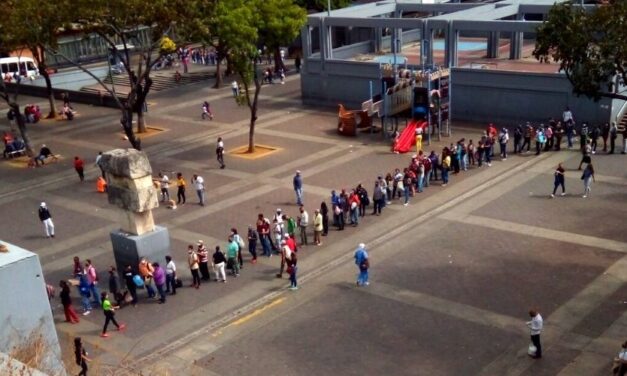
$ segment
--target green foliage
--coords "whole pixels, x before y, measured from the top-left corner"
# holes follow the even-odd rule
[[[617,74],[627,83],[627,75],[625,69],[627,65],[627,34],[625,30],[625,24],[627,20],[627,1],[613,1],[608,5],[598,7],[592,11],[588,12],[580,7],[571,3],[556,4],[551,10],[545,23],[538,28],[537,42],[533,54],[540,61],[557,61],[573,85],[575,94],[584,95],[597,100],[604,96],[615,97],[623,97],[611,92],[616,90],[613,80]]]
[[[298,36],[300,29],[306,22],[306,11],[302,8],[295,4],[293,0],[257,0],[256,8],[258,12],[258,28],[261,39],[271,50],[281,46],[289,44]]]
[[[296,4],[308,10],[321,11],[326,11],[328,6],[328,0],[295,0]],[[346,7],[351,4],[351,0],[331,0],[331,6],[332,10]]]

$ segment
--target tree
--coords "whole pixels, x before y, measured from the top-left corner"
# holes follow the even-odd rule
[[[51,52],[63,58],[91,76],[112,96],[122,113],[120,123],[132,147],[141,151],[141,140],[135,136],[132,124],[133,114],[137,112],[137,133],[145,133],[144,110],[147,97],[153,82],[150,76],[152,69],[161,56],[162,40],[176,22],[183,22],[184,0],[152,0],[148,2],[141,0],[79,0],[69,1],[66,9],[74,23],[70,26],[80,29],[85,35],[96,34],[106,43],[112,55],[118,57],[130,84],[130,90],[125,98],[120,98],[99,78],[77,61],[74,61],[57,50],[49,48]]]
[[[328,0],[296,0],[296,4],[308,10],[313,10],[319,12],[327,10],[328,6]],[[346,7],[351,4],[351,0],[331,0],[331,9],[337,9]]]
[[[257,116],[259,94],[261,90],[262,74],[257,68],[257,52],[262,40],[271,41],[277,45],[290,42],[294,39],[305,22],[305,12],[291,0],[247,0],[239,9],[234,9],[240,16],[240,20],[238,37],[231,40],[230,59],[236,72],[242,80],[243,90],[236,99],[240,105],[246,105],[250,111],[249,134],[249,143],[248,152],[252,154],[255,150],[254,133]],[[251,91],[254,86],[254,91],[251,99]],[[282,26],[281,23],[285,23],[290,26]]]
[[[627,34],[624,29],[627,18],[627,1],[615,0],[589,11],[570,2],[558,4],[552,7],[545,22],[538,28],[536,45],[533,54],[540,62],[556,61],[560,63],[560,67],[572,84],[574,93],[578,95],[584,95],[595,100],[605,97],[627,100],[627,96],[619,93],[619,85],[615,85],[618,77],[627,84]]]
[[[57,112],[55,100],[47,64],[45,51],[47,46],[55,49],[57,45],[57,36],[60,29],[66,21],[64,18],[66,14],[65,12],[60,12],[55,2],[51,1],[29,0],[20,0],[13,2],[7,9],[8,13],[5,17],[7,21],[6,25],[8,33],[14,39],[13,43],[19,48],[27,48],[31,53],[46,84],[47,93],[50,105],[50,110],[47,118],[54,118]]]
[[[222,61],[230,58],[232,46],[239,46],[243,43],[256,39],[256,32],[252,29],[252,15],[246,6],[247,0],[197,0],[188,2],[188,8],[193,9],[182,28],[177,29],[188,40],[199,41],[206,45],[211,46],[215,49],[217,62],[216,67],[216,80],[213,88],[222,87]]]
[[[298,35],[306,20],[306,11],[302,8],[296,5],[293,0],[271,0],[267,1],[259,1],[257,8],[259,13],[259,35],[263,43],[273,52],[276,72],[280,69],[286,70],[280,55],[280,47],[286,45],[291,44]]]

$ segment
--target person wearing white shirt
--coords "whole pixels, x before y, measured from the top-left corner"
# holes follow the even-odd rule
[[[572,125],[574,122],[574,118],[572,113],[569,107],[566,107],[564,111],[562,116],[563,118],[563,123],[568,126],[568,125]]]
[[[309,220],[308,214],[306,210],[305,210],[303,206],[300,206],[300,215],[298,218],[298,223],[300,231],[301,243],[302,245],[306,245],[308,244],[307,239],[307,235],[306,233]]]
[[[200,176],[194,174],[191,180],[191,182],[194,186],[198,196],[199,200],[199,204],[204,207],[204,179]]]
[[[168,176],[160,172],[158,176],[159,176],[159,180],[161,195],[161,202],[165,202],[170,200],[169,191],[169,180]]]
[[[541,358],[542,356],[540,337],[540,335],[543,329],[543,320],[541,315],[533,309],[529,311],[529,315],[532,319],[526,323],[530,330],[530,334],[531,340],[533,344],[536,348],[536,353],[532,357],[536,359]]]
[[[175,296],[176,293],[176,266],[174,262],[170,256],[166,256],[166,293],[170,293]]]

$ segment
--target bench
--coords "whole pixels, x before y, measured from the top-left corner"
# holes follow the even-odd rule
[[[10,151],[5,153],[6,157],[6,158],[10,159],[20,156],[25,155],[26,151],[26,148],[20,148],[22,149]]]
[[[58,162],[59,160],[60,155],[52,154],[51,154],[45,158],[44,159],[42,162],[42,165],[45,165],[45,161],[49,159],[51,159],[52,162]],[[29,159],[28,166],[29,167],[39,167],[37,163],[35,161],[36,156],[34,157]]]

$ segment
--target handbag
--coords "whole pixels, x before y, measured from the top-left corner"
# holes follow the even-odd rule
[[[136,274],[136,275],[133,276],[133,281],[137,287],[144,287],[144,282],[140,276]]]
[[[533,356],[535,356],[537,351],[536,345],[535,347],[533,344],[534,343],[530,343],[528,347],[528,355]]]
[[[183,283],[181,279],[180,278],[176,278],[175,280],[175,284],[176,288],[181,288],[183,287]]]

